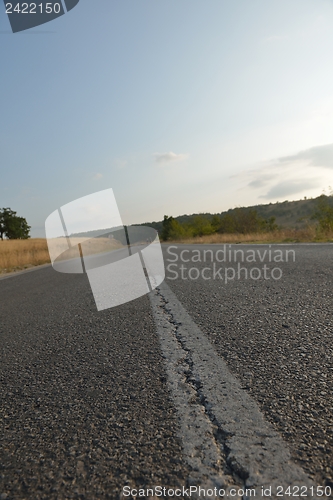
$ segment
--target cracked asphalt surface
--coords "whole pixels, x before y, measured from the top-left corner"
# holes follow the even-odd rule
[[[125,305],[98,313],[96,309],[86,276],[59,274],[49,268],[45,268],[0,281],[1,392],[0,415],[2,430],[0,468],[0,499],[10,499],[119,498],[123,486],[144,487],[157,485],[172,486],[185,484],[190,472],[181,459],[181,444],[176,436],[178,427],[174,406],[170,400],[148,297],[143,297]]]
[[[182,456],[178,419],[166,381],[166,374],[149,300],[146,296],[119,307],[97,312],[86,276],[60,274],[48,267],[0,281],[1,319],[0,323],[1,355],[0,421],[2,430],[0,458],[0,499],[68,499],[119,498],[123,486],[141,487],[185,485],[192,472]],[[332,336],[332,245],[295,245],[290,247],[296,250],[296,262],[278,263],[284,273],[280,280],[230,280],[226,285],[223,279],[170,279],[176,276],[168,271],[166,282],[246,390],[258,404],[266,418],[282,436],[289,447],[294,459],[318,485],[333,485],[333,459],[332,384],[333,380]],[[182,246],[175,252],[210,249],[217,250],[217,246]],[[184,265],[202,270],[213,265],[208,262],[191,262]],[[264,262],[246,263],[242,267],[262,267]],[[237,245],[236,249],[265,248],[261,246]],[[166,245],[164,245],[166,267],[170,263]],[[217,261],[218,267],[226,265]]]
[[[267,419],[282,436],[290,448],[293,458],[317,484],[333,486],[333,421],[332,417],[333,401],[333,320],[332,315],[333,245],[311,245],[271,246],[276,249],[295,249],[295,261],[273,263],[282,269],[283,274],[280,280],[246,280],[244,270],[239,279],[229,280],[226,284],[224,274],[214,280],[203,279],[201,273],[204,267],[213,267],[208,252],[204,263],[203,251],[211,249],[216,253],[217,245],[179,245],[177,250],[170,250],[179,256],[181,250],[190,250],[183,254],[185,260],[193,258],[193,249],[199,249],[202,255],[201,262],[174,262],[176,258],[164,249],[166,266],[173,265],[167,272],[166,282],[197,324],[208,337],[233,374],[241,381],[243,387],[256,400]],[[254,245],[233,245],[232,249],[263,249],[268,247]],[[189,279],[188,269],[192,267],[199,269],[200,275],[198,279]],[[249,271],[251,266],[262,268],[263,264],[258,258],[255,263],[241,263]],[[222,263],[215,260],[217,267],[236,267],[237,263]],[[175,271],[181,274],[180,265],[184,265],[183,276],[188,279],[175,279]],[[205,271],[205,278],[213,275],[212,271]],[[266,259],[266,265],[273,267]],[[198,276],[193,270],[191,276]]]

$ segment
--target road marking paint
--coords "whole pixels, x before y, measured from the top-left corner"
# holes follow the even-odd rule
[[[293,462],[287,446],[280,436],[264,418],[257,404],[241,387],[240,383],[230,372],[225,362],[217,353],[205,334],[198,327],[164,281],[157,289],[149,294],[168,378],[168,383],[180,421],[180,438],[182,439],[184,458],[195,472],[190,481],[205,481],[211,484],[223,487],[233,484],[245,488],[256,488],[256,498],[261,497],[261,488],[273,487],[271,498],[275,498],[276,486],[296,486],[317,487],[299,466]],[[319,498],[315,495],[312,499]]]

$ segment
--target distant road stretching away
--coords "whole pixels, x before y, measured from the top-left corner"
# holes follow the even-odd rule
[[[0,411],[2,433],[0,457],[0,499],[118,499],[124,490],[154,487],[224,489],[227,495],[238,498],[229,492],[253,489],[258,499],[262,487],[272,489],[272,498],[290,498],[286,487],[303,487],[309,498],[326,498],[318,494],[317,485],[333,493],[333,329],[332,244],[310,244],[302,245],[163,245],[167,279],[155,292],[122,306],[97,312],[86,275],[59,274],[49,267],[0,279],[1,398]],[[277,496],[279,485],[283,495]]]

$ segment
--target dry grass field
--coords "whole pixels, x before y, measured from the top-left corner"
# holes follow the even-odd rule
[[[8,240],[0,241],[0,273],[13,272],[13,271],[25,269],[30,267],[48,263],[50,262],[46,239],[29,239],[27,240]]]
[[[0,240],[0,274],[18,271],[43,264],[50,263],[49,253],[46,239],[30,239],[26,240]],[[117,240],[110,240],[107,238],[96,238],[92,241],[91,239],[87,244],[87,249],[89,254],[100,253],[114,249],[120,248],[122,246]],[[75,238],[75,244],[82,243],[83,239],[81,238]],[[70,259],[70,254],[65,257]]]

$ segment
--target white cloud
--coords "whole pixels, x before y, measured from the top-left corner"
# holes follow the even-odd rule
[[[327,144],[325,145],[318,146],[305,150],[301,151],[296,154],[282,157],[277,159],[277,163],[289,163],[301,161],[305,161],[309,165],[316,167],[333,168],[333,144]]]
[[[103,174],[99,173],[96,173],[93,177],[94,180],[98,180],[102,178],[103,178]]]
[[[302,193],[312,194],[319,189],[332,184],[333,155],[333,144],[327,144],[300,151],[295,154],[279,157],[259,164],[257,168],[243,172],[234,176],[246,183],[245,189],[250,189],[258,192],[259,198],[270,199],[282,198],[288,195],[296,195]]]
[[[321,185],[320,179],[299,180],[293,179],[295,180],[290,180],[281,182],[271,187],[269,191],[264,195],[258,196],[261,198],[270,199],[274,199],[284,197],[290,195],[295,195],[315,188],[319,188]]]
[[[172,152],[168,152],[166,153],[156,153],[153,155],[155,159],[156,163],[167,163],[184,160],[188,158],[188,154],[177,154]]]

